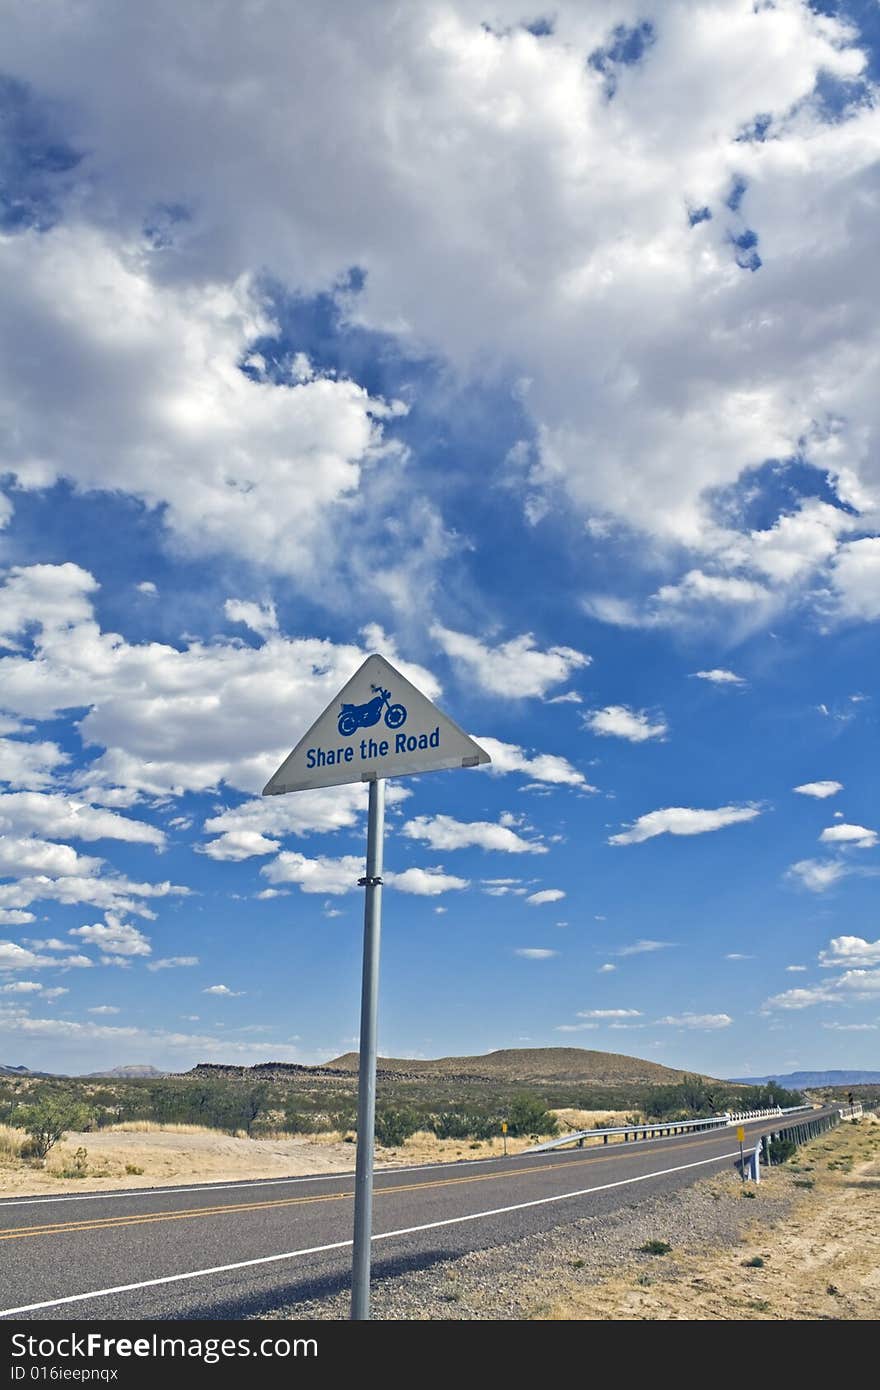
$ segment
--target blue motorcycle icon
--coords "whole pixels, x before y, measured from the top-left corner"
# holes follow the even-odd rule
[[[391,703],[390,691],[372,684],[370,689],[376,692],[374,698],[362,705],[342,704],[338,720],[338,733],[345,737],[350,737],[360,728],[370,727],[378,723],[382,717],[383,707],[387,704],[384,714],[384,721],[389,729],[398,729],[405,723],[407,716],[407,709],[401,703]]]

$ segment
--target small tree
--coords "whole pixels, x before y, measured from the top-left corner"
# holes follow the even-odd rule
[[[412,1111],[401,1109],[387,1109],[377,1114],[375,1120],[375,1138],[377,1143],[383,1147],[399,1147],[420,1127],[421,1120]]]
[[[558,1121],[547,1109],[539,1097],[528,1093],[522,1093],[513,1097],[508,1110],[508,1131],[513,1136],[534,1135],[538,1136],[555,1135],[558,1131]]]
[[[27,1149],[30,1155],[43,1160],[55,1144],[63,1139],[67,1130],[81,1130],[89,1123],[91,1116],[86,1106],[61,1097],[46,1096],[30,1106],[21,1107],[16,1113],[16,1124],[26,1130],[30,1140]]]

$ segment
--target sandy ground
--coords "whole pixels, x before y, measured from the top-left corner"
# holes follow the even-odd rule
[[[788,1186],[797,1197],[785,1219],[767,1225],[758,1216],[735,1246],[655,1258],[648,1274],[643,1260],[585,1288],[571,1288],[561,1293],[537,1316],[555,1320],[867,1320],[880,1318],[880,1121],[868,1115],[857,1125],[842,1124],[836,1131],[804,1148],[793,1162],[771,1172],[761,1187],[768,1194]]]
[[[355,1144],[339,1134],[263,1139],[235,1138],[217,1131],[190,1126],[133,1126],[70,1134],[51,1151],[44,1166],[26,1163],[0,1150],[0,1195],[24,1195],[77,1190],[108,1190],[212,1181],[229,1181],[352,1171],[355,1163]],[[376,1166],[425,1163],[480,1158],[504,1153],[504,1141],[439,1140],[432,1134],[420,1131],[395,1149],[376,1148]],[[618,1122],[622,1112],[594,1111],[560,1111],[561,1130]],[[69,1176],[75,1169],[74,1156],[79,1147],[87,1151],[83,1176]],[[507,1139],[507,1153],[517,1153],[530,1146],[531,1139]]]

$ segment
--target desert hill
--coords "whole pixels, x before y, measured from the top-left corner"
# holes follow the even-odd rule
[[[686,1073],[654,1062],[619,1054],[569,1047],[504,1049],[483,1055],[432,1059],[410,1059],[378,1058],[379,1074],[402,1077],[458,1077],[515,1082],[566,1082],[608,1084],[673,1084],[682,1080]],[[325,1064],[325,1069],[332,1073],[357,1072],[358,1053],[349,1052]]]

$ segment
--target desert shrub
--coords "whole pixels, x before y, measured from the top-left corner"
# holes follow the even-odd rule
[[[144,1168],[130,1163],[125,1165],[125,1171],[127,1175],[142,1175],[144,1172]]]
[[[490,1138],[500,1132],[500,1123],[496,1120],[484,1116],[448,1111],[430,1117],[429,1127],[439,1139],[469,1139],[482,1140]]]
[[[671,1245],[666,1241],[659,1239],[651,1239],[642,1244],[638,1249],[640,1253],[656,1256],[662,1256],[670,1253],[672,1249]]]
[[[30,1138],[22,1150],[22,1156],[44,1159],[56,1143],[60,1141],[68,1130],[83,1130],[90,1121],[90,1113],[85,1106],[58,1096],[47,1095],[31,1105],[17,1108],[15,1116],[17,1126],[24,1129]]]
[[[420,1127],[421,1121],[412,1111],[400,1109],[386,1109],[375,1116],[375,1140],[383,1147],[396,1147],[403,1144]]]
[[[769,1156],[771,1165],[778,1165],[784,1163],[796,1153],[797,1147],[794,1141],[790,1139],[778,1139],[771,1142],[769,1146]]]
[[[742,1261],[743,1267],[750,1268],[763,1268],[765,1264],[764,1258],[756,1255],[747,1260]]]
[[[507,1120],[509,1133],[513,1136],[536,1136],[555,1135],[558,1131],[558,1119],[546,1109],[543,1101],[537,1096],[527,1093],[522,1093],[513,1097],[509,1106]]]

